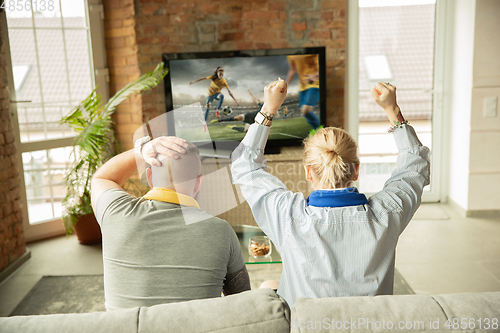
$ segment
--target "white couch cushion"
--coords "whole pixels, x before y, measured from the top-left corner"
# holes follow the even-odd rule
[[[290,331],[290,311],[285,301],[270,289],[259,289],[229,296],[213,299],[197,300],[179,303],[173,303],[141,308],[139,316],[139,332],[208,332],[241,333],[270,332],[277,333]]]
[[[134,308],[125,310],[77,314],[61,314],[49,315],[27,316],[17,316],[0,318],[0,333],[14,332],[47,333],[45,332],[58,333],[85,333],[108,332],[133,333],[137,333],[137,319],[140,308]]]
[[[445,326],[447,320],[457,318],[466,320],[472,333],[476,328],[479,332],[479,320],[481,320],[484,328],[484,318],[500,320],[500,292],[493,293],[453,294],[434,296],[414,295],[363,297],[345,297],[316,299],[300,298],[295,302],[292,309],[291,332],[330,332],[334,331],[345,332],[384,332],[388,331],[403,332],[419,332],[454,331]]]

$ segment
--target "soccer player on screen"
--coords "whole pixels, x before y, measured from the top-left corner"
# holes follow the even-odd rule
[[[211,76],[203,77],[195,81],[190,82],[190,85],[203,80],[210,79],[211,83],[208,90],[208,95],[206,99],[206,108],[204,116],[206,122],[210,109],[210,105],[214,100],[218,100],[218,104],[216,112],[216,117],[219,118],[219,112],[222,108],[224,97],[221,91],[225,86],[229,94],[233,99],[238,106],[239,104],[235,98],[230,90],[226,80],[223,76],[224,76],[224,69],[219,66]]]
[[[320,121],[317,115],[313,111],[319,99],[319,68],[318,55],[294,55],[292,56],[287,56],[289,64],[289,70],[286,81],[289,86],[297,71],[299,76],[299,106],[301,113],[306,119],[310,126],[314,129],[318,128],[320,125]]]
[[[248,91],[253,100],[258,106],[258,110],[241,114],[237,116],[222,118],[212,120],[211,123],[223,122],[228,121],[243,121],[245,126],[241,126],[233,125],[228,127],[239,132],[247,132],[250,125],[254,123],[254,119],[258,112],[262,109],[263,103],[262,101],[258,99],[252,94],[250,88]]]

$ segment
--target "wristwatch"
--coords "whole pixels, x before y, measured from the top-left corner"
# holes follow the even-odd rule
[[[272,117],[267,116],[261,112],[258,112],[254,119],[256,123],[266,126],[270,127],[272,123]]]
[[[141,159],[145,159],[144,158],[141,152],[142,148],[143,145],[148,142],[152,140],[151,139],[149,136],[145,136],[135,141],[134,148],[135,156]]]

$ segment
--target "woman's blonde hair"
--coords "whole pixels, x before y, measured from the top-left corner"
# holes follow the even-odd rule
[[[355,167],[360,163],[357,153],[357,144],[351,135],[342,129],[333,127],[321,128],[315,135],[309,137],[304,140],[304,164],[309,166],[312,172],[316,177],[319,183],[315,187],[326,188],[339,188],[349,186],[353,179]]]

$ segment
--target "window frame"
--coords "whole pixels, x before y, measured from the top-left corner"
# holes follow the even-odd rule
[[[422,202],[446,202],[446,194],[444,190],[446,181],[443,176],[443,170],[446,162],[442,156],[442,146],[446,135],[443,121],[446,114],[446,107],[444,97],[444,87],[447,71],[445,60],[447,42],[445,37],[450,28],[450,21],[447,17],[448,6],[446,1],[436,0],[435,24],[433,89],[429,92],[433,94],[432,111],[432,143],[431,178],[432,187],[430,191],[425,191],[422,197]],[[348,1],[347,12],[347,30],[346,83],[345,99],[347,114],[346,127],[352,136],[359,142],[359,108],[358,104],[359,94],[359,1]]]
[[[16,101],[12,69],[12,61],[10,51],[10,45],[8,37],[7,18],[6,13],[2,11],[0,21],[1,21],[2,39],[6,42],[7,74],[9,84],[11,105],[12,122],[15,134],[15,142],[17,150],[21,197],[23,204],[22,214],[25,240],[28,242],[64,234],[65,230],[61,218],[52,219],[31,224],[29,221],[27,201],[26,186],[24,175],[24,169],[22,161],[22,154],[27,152],[68,147],[72,146],[75,136],[22,143],[20,139],[20,132],[17,105],[28,101]],[[109,77],[107,67],[105,48],[103,17],[104,13],[102,4],[100,0],[83,0],[86,12],[87,34],[90,39],[89,52],[89,58],[91,73],[91,88],[98,87],[97,91],[105,100],[109,99],[109,92],[108,87]]]

